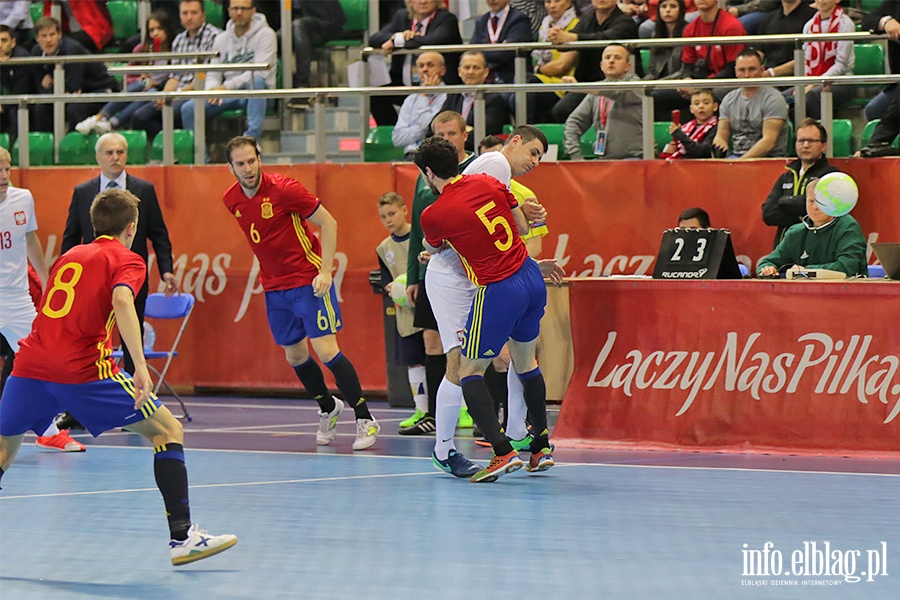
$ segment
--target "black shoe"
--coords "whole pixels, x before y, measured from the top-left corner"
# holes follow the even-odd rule
[[[435,419],[431,416],[426,414],[410,427],[399,429],[399,435],[422,435],[433,434],[436,430]]]
[[[61,430],[65,429],[68,430],[83,430],[86,428],[79,422],[69,412],[64,412],[56,417],[56,425]]]

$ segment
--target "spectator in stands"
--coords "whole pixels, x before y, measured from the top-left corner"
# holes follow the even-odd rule
[[[0,95],[17,95],[34,93],[34,78],[28,73],[28,68],[23,66],[15,67],[4,63],[11,58],[23,58],[29,55],[26,50],[18,46],[14,31],[8,26],[0,23]],[[17,136],[18,106],[12,104],[0,105],[0,131],[8,132],[10,136],[10,149]]]
[[[807,216],[803,217],[800,223],[791,226],[773,252],[761,260],[757,266],[757,275],[771,278],[786,271],[803,271],[811,269],[824,269],[841,272],[850,277],[866,275],[868,270],[866,256],[867,242],[859,224],[851,215],[832,217],[823,213],[819,208],[814,195],[816,180],[810,180],[806,188],[806,206]]]
[[[529,17],[532,33],[535,39],[537,39],[541,24],[548,13],[546,7],[546,0],[511,0],[509,5],[523,12]]]
[[[27,49],[32,36],[33,22],[30,11],[30,6],[31,2],[28,0],[8,0],[0,3],[0,25],[5,26],[9,28],[18,46]]]
[[[65,93],[72,94],[120,91],[120,85],[108,72],[103,63],[71,63],[63,65]],[[62,56],[89,55],[88,50],[76,41],[62,36],[59,22],[51,17],[43,17],[35,24],[37,45],[32,50],[32,56],[41,56],[45,57]],[[44,64],[31,69],[37,94],[52,94],[54,87],[54,62],[48,61]],[[65,106],[66,120],[70,129],[92,114],[96,114],[102,107],[103,103],[72,103]],[[53,104],[38,104],[33,107],[34,121],[34,131],[53,132]]]
[[[728,12],[733,16],[737,18],[748,34],[753,35],[758,34],[762,25],[766,21],[767,13],[776,9],[780,0],[728,0]]]
[[[759,32],[764,35],[782,35],[802,33],[806,23],[816,15],[816,10],[803,1],[799,0],[781,0],[780,6],[768,13],[766,18]],[[783,44],[768,44],[762,47],[767,68],[761,75],[765,76],[792,76],[794,72],[794,45],[791,41]]]
[[[477,85],[485,83],[489,73],[484,54],[476,51],[468,51],[462,54],[459,64],[458,73],[464,85]],[[486,126],[485,133],[489,135],[502,133],[503,128],[509,121],[509,114],[506,101],[500,94],[492,93],[484,94]],[[465,93],[463,94],[449,94],[439,112],[452,111],[461,114],[466,121],[467,130],[471,131],[474,126],[474,111],[475,93]],[[470,136],[466,142],[466,149],[472,151],[474,147],[474,139]]]
[[[472,44],[495,44],[529,42],[534,41],[528,16],[521,11],[510,6],[510,0],[486,0],[490,11],[479,17],[476,22],[474,32],[470,40]],[[484,53],[489,70],[486,82],[491,83],[513,83],[515,71],[514,65],[515,52],[493,51]]]
[[[392,141],[395,146],[404,148],[404,155],[407,160],[411,160],[413,155],[428,133],[433,118],[439,113],[447,98],[447,93],[433,94],[422,93],[408,95],[402,105],[399,113],[397,122],[392,132]],[[445,62],[441,54],[436,52],[424,52],[417,57],[416,64],[419,75],[419,81],[422,86],[439,86],[444,85],[443,78],[446,72]]]
[[[569,32],[558,27],[550,29],[548,36],[550,41],[555,44],[562,44],[580,40],[585,41],[632,39],[637,38],[637,27],[633,20],[618,8],[615,0],[591,0],[592,9],[579,16],[579,23]],[[560,57],[560,68],[564,73],[575,66],[574,79],[581,82],[599,81],[603,79],[603,74],[599,66],[602,60],[602,48],[563,52]],[[575,93],[568,93],[554,106],[552,113],[555,122],[564,123],[569,115],[585,98],[585,94]]]
[[[172,51],[180,53],[192,53],[212,51],[216,37],[223,32],[213,25],[206,22],[205,3],[201,0],[181,0],[179,4],[179,19],[184,30],[176,36],[172,45]],[[164,104],[164,100],[159,100],[138,109],[132,116],[132,127],[146,131],[150,139],[162,130],[161,110]],[[171,73],[162,91],[190,91],[195,89],[195,73]],[[210,62],[206,59],[186,58],[173,60],[170,64],[193,64]],[[176,100],[172,105],[176,120],[181,120],[181,108],[186,100]]]
[[[588,94],[565,122],[564,135],[565,151],[572,160],[579,160],[583,158],[580,147],[580,137],[593,125],[596,132],[596,139],[594,143],[594,153],[599,160],[612,160],[642,157],[642,101],[640,95],[632,91],[602,91],[598,94]],[[633,72],[632,56],[628,48],[618,44],[610,44],[603,49],[601,68],[606,81],[629,81],[638,79]]]
[[[321,46],[340,35],[346,23],[346,17],[339,0],[294,0],[293,4],[295,13],[299,12],[299,17],[293,19],[292,23],[293,37],[293,49],[296,67],[294,82],[295,87],[309,87],[313,49]]]
[[[442,0],[407,0],[405,9],[397,10],[390,23],[369,38],[369,44],[376,48],[381,48],[382,54],[388,58],[398,48],[415,49],[423,45],[450,44],[462,44],[457,17],[445,9]],[[404,96],[372,96],[370,104],[371,112],[378,125],[394,125],[397,121],[397,112],[393,105],[402,103]],[[414,76],[414,63],[412,55],[396,55],[391,58],[390,69],[391,86],[413,85]],[[455,52],[443,55],[446,63],[448,83],[457,83],[456,70],[459,58]],[[379,57],[369,57],[371,61]]]
[[[533,73],[528,75],[528,83],[562,83],[562,76],[574,76],[575,66],[572,62],[561,60],[562,52],[555,50],[532,50]],[[570,32],[578,23],[579,19],[571,0],[545,0],[546,15],[540,25],[537,39],[541,42],[549,42],[549,32],[554,29]],[[528,123],[548,122],[552,119],[551,112],[553,107],[566,92],[539,92],[528,95]]]
[[[766,157],[779,157],[786,156],[788,111],[788,106],[781,93],[770,87],[747,86],[730,91],[721,103],[718,130],[713,143],[714,148],[726,154],[730,151],[729,158],[748,159]],[[736,72],[738,78],[759,78],[762,71],[762,59],[759,53],[752,49],[744,49],[737,57]]]
[[[867,15],[863,22],[863,28],[878,33],[885,33],[889,36],[888,49],[888,62],[892,73],[900,73],[900,2],[893,0],[884,0],[878,8]],[[899,86],[895,83],[888,86],[867,104],[865,111],[866,117],[869,121],[882,118],[886,112],[891,100],[893,90]]]
[[[685,66],[685,73],[692,78],[703,79],[712,77],[731,78],[735,75],[734,62],[744,46],[740,45],[729,45],[699,46],[685,45],[683,48],[682,61]],[[746,31],[737,19],[729,13],[718,8],[717,0],[694,0],[699,12],[699,17],[685,27],[684,37],[733,36],[745,36]]]
[[[777,227],[774,244],[777,248],[788,228],[798,223],[807,215],[806,206],[806,191],[810,181],[817,180],[826,174],[838,171],[838,169],[830,165],[825,155],[827,136],[825,128],[815,119],[807,118],[796,127],[796,152],[798,159],[786,165],[785,171],[776,181],[762,207],[762,218],[766,225]]]
[[[893,89],[892,98],[885,113],[876,127],[869,142],[857,155],[869,158],[883,156],[897,156],[900,152],[891,146],[900,134],[900,84]]]
[[[51,7],[54,2],[61,5],[62,10],[60,32],[75,40],[90,53],[101,52],[112,39],[114,34],[111,16],[105,2],[94,2],[78,0],[44,0],[43,17],[51,17]]]
[[[694,207],[685,210],[679,215],[677,228],[708,228],[712,225],[708,214],[703,208]]]
[[[237,70],[231,71],[211,71],[206,75],[205,90],[216,90],[274,89],[276,85],[277,42],[275,32],[268,26],[265,16],[256,13],[255,0],[230,0],[228,10],[230,18],[223,33],[218,35],[213,45],[213,51],[219,52],[219,57],[211,59],[211,64],[238,64],[247,62],[266,63],[270,67],[265,71],[258,72]],[[229,99],[214,98],[207,100],[205,108],[207,121],[227,110],[246,109],[248,125],[243,134],[261,140],[266,109],[268,103],[266,99]],[[184,129],[194,130],[194,100],[189,100],[182,105],[181,112]]]
[[[663,0],[648,0],[647,20],[643,21],[638,28],[640,38],[663,37],[676,37],[674,36],[665,36],[653,35],[658,29],[658,23],[660,8]],[[684,0],[685,8],[681,12],[685,22],[689,23],[696,19],[699,15],[694,0]]]
[[[140,102],[116,101],[107,103],[96,115],[92,115],[75,126],[75,130],[85,135],[93,133],[107,133],[114,129],[128,129],[133,114],[142,107],[153,103],[149,101]],[[160,52],[170,52],[176,33],[175,25],[169,20],[169,14],[165,11],[159,10],[153,12],[148,19],[146,26],[147,36],[142,43],[132,50],[137,53]],[[161,90],[169,76],[165,73],[160,74],[146,74],[126,77],[126,91],[132,93]],[[154,61],[154,65],[167,65],[168,61]]]
[[[685,15],[686,5],[684,0],[662,0],[658,5],[658,12],[653,31],[652,38],[682,38],[686,26]],[[664,79],[676,79],[682,77],[682,46],[663,47],[650,48],[650,61],[643,79],[659,80]],[[690,108],[690,97],[685,98],[675,90],[653,90],[648,93],[654,98],[655,111],[656,115],[663,116],[674,110],[684,110]]]
[[[717,132],[718,122],[716,115],[718,104],[712,90],[708,88],[701,88],[694,91],[691,97],[690,111],[696,118],[680,126],[674,122],[669,126],[669,132],[672,136],[672,142],[666,145],[659,157],[665,159],[698,158],[712,158],[712,144]]]

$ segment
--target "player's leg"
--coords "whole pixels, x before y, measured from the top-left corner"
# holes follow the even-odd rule
[[[446,368],[446,359],[440,336],[425,282],[418,283],[418,292],[414,309],[414,326],[423,328],[423,340],[425,348],[425,356],[424,363],[428,393],[428,407],[424,415],[420,415],[410,422],[405,421],[400,423],[401,430],[411,427],[420,422],[433,424],[437,409],[437,391],[444,376]],[[428,277],[427,271],[425,277],[426,281]]]
[[[0,404],[0,480],[10,467],[22,443],[24,433],[30,430],[36,433],[44,431],[59,411],[60,407],[57,397],[52,393],[51,384],[41,381],[14,376],[10,376],[6,384]]]

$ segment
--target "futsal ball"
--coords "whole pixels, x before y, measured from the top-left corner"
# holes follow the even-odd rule
[[[839,217],[850,213],[857,203],[858,197],[858,188],[854,180],[845,173],[836,172],[824,175],[816,184],[814,192],[816,203],[822,212],[833,217]]]
[[[406,293],[407,285],[407,275],[404,273],[400,275],[391,283],[390,292],[391,297],[396,304],[401,307],[405,307],[408,306],[408,301]]]

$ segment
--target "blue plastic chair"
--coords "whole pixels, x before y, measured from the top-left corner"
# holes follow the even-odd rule
[[[190,422],[192,419],[183,401],[165,379],[165,377],[174,358],[178,356],[177,348],[195,304],[195,297],[189,293],[184,293],[167,297],[161,293],[155,293],[148,296],[145,308],[145,319],[182,319],[181,326],[169,350],[165,351],[145,349],[144,354],[148,362],[148,367],[157,377],[157,382],[152,393],[158,394],[163,385],[173,397],[177,398],[184,413],[176,418],[183,418]],[[161,372],[149,363],[150,359],[167,359]],[[120,350],[112,352],[112,358],[118,361],[122,359],[124,353]]]

